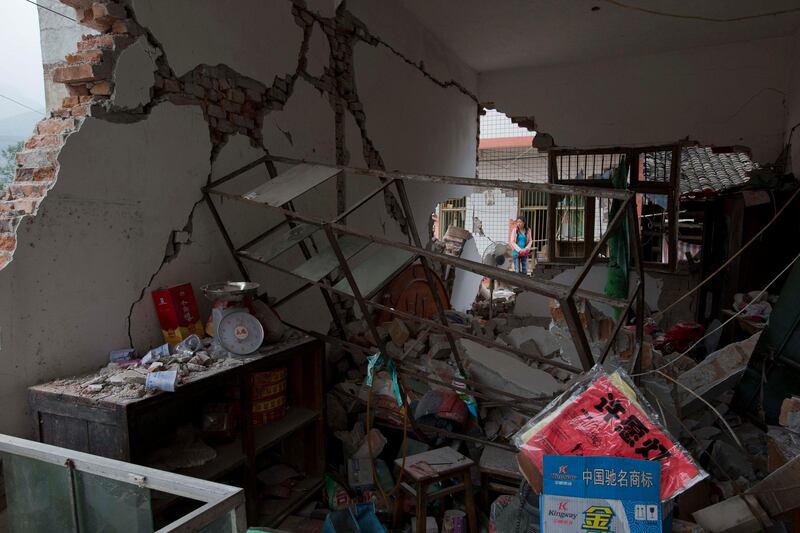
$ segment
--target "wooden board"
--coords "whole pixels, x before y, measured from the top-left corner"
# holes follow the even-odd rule
[[[431,450],[407,457],[405,461],[405,472],[416,481],[436,477],[445,476],[450,473],[459,471],[474,464],[472,460],[466,457],[449,447],[444,447]],[[402,468],[403,462],[402,456],[394,461],[397,467]]]
[[[340,173],[342,171],[336,168],[320,165],[299,164],[282,173],[251,191],[243,195],[243,198],[276,207],[284,206],[283,205]]]

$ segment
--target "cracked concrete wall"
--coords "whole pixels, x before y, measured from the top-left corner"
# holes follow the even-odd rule
[[[479,94],[481,101],[492,102],[507,115],[535,115],[539,130],[552,134],[557,144],[563,146],[597,146],[668,143],[687,137],[708,144],[749,146],[758,162],[773,162],[780,152],[784,135],[789,67],[794,56],[789,53],[790,37],[750,41],[643,56],[631,56],[582,64],[488,72],[479,74]]]
[[[133,344],[139,351],[162,342],[149,291],[188,280],[197,288],[205,283],[239,276],[199,191],[201,186],[266,153],[355,165],[474,176],[477,117],[476,76],[405,14],[387,24],[381,6],[362,1],[335,11],[327,2],[275,1],[237,0],[234,6],[210,0],[129,0],[121,9],[111,0],[102,6],[118,15],[100,29],[135,37],[113,59],[113,91],[101,107],[88,102],[87,114],[57,155],[58,178],[34,215],[17,219],[16,252],[0,275],[0,293],[10,305],[0,306],[0,396],[9,408],[0,420],[0,432],[28,436],[30,431],[25,388],[40,381],[87,372],[106,363],[109,350]],[[241,243],[278,219],[276,215],[226,202],[219,207],[224,218],[239,217],[231,235]],[[280,308],[289,319],[326,331],[331,319],[318,291],[307,291],[295,306]],[[377,198],[350,224],[400,237],[403,222],[385,214],[394,198]],[[409,187],[418,224],[423,231],[438,196],[452,196],[460,191],[422,185]],[[331,183],[299,199],[296,207],[321,217],[336,213],[336,185]],[[257,267],[251,270],[271,295],[279,297],[299,285],[299,281]],[[247,94],[237,113],[253,121],[225,131],[217,107],[229,106],[237,87]],[[350,176],[343,185],[350,203],[377,183]],[[256,168],[228,186],[243,193],[265,178],[265,169]],[[284,265],[297,264],[302,258],[298,252],[281,258]],[[82,10],[93,5],[89,0],[65,0]],[[383,22],[378,29],[362,25],[361,19]],[[97,24],[85,10],[77,18]],[[392,27],[391,42],[378,32]],[[198,291],[201,309],[209,310]]]

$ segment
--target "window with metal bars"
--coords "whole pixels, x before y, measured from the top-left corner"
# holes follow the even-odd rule
[[[460,228],[465,228],[466,216],[466,197],[454,199],[449,199],[445,202],[439,203],[439,238],[443,239],[447,229],[453,226]]]
[[[531,231],[531,236],[533,243],[533,249],[538,254],[544,250],[547,242],[547,194],[542,192],[534,191],[519,191],[519,216],[525,220],[527,226]]]
[[[623,160],[629,164],[625,187],[636,192],[636,203],[643,248],[643,259],[648,266],[674,268],[677,262],[677,222],[680,152],[678,144],[645,148],[553,149],[549,151],[548,182],[575,186],[614,187],[610,178]],[[547,260],[555,262],[577,262],[585,260],[607,229],[612,202],[608,198],[551,195],[548,205],[548,217],[553,219],[548,235]]]

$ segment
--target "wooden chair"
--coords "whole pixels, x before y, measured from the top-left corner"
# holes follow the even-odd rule
[[[410,482],[401,482],[400,490],[410,495],[416,499],[416,518],[417,526],[416,533],[425,533],[427,514],[427,507],[430,502],[454,493],[463,492],[468,524],[470,533],[477,533],[477,519],[470,470],[474,462],[451,448],[445,447],[428,451],[407,457],[403,471],[403,478]],[[428,486],[437,482],[459,480],[456,484],[428,493]],[[397,497],[394,512],[394,521],[397,526],[400,513],[401,495]],[[398,468],[402,468],[402,457],[394,461]]]
[[[479,469],[481,476],[481,493],[482,505],[487,508],[491,502],[489,498],[490,491],[502,494],[517,494],[523,477],[517,465],[515,452],[492,446],[486,445],[479,461]]]

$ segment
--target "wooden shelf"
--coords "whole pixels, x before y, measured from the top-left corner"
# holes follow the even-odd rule
[[[319,412],[309,409],[297,407],[288,409],[286,414],[281,420],[259,427],[255,429],[255,449],[258,454],[273,446],[291,434],[317,419]],[[242,446],[241,439],[237,438],[233,441],[216,447],[217,457],[206,464],[176,471],[176,473],[207,480],[218,478],[244,463],[245,457]]]
[[[277,527],[286,517],[290,515],[302,506],[322,488],[323,484],[322,478],[318,477],[307,477],[298,483],[293,489],[294,494],[290,498],[284,499],[274,499],[275,508],[273,512],[264,513],[259,515],[259,520],[261,527]]]

